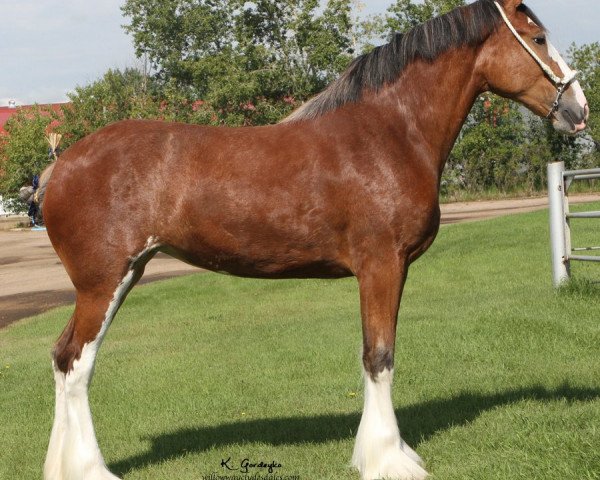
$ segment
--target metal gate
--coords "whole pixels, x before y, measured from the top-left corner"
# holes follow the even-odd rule
[[[570,279],[570,261],[577,261],[600,262],[600,255],[583,255],[584,252],[600,251],[600,247],[585,247],[573,248],[571,242],[571,230],[570,219],[574,218],[587,219],[600,218],[600,211],[571,213],[569,207],[568,190],[573,180],[594,179],[600,179],[600,168],[584,170],[575,170],[569,171],[565,170],[564,162],[553,162],[548,165],[548,184],[551,248],[553,283],[556,288]]]

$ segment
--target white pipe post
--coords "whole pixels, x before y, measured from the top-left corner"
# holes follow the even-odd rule
[[[552,271],[554,287],[558,287],[569,280],[570,276],[567,247],[568,244],[566,228],[565,198],[565,184],[563,174],[565,170],[564,162],[553,162],[548,164],[548,184],[549,206],[550,235],[552,262]]]

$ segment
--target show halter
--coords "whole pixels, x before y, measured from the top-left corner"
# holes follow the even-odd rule
[[[496,0],[494,3],[499,11],[504,21],[515,37],[519,42],[538,64],[544,72],[554,84],[557,89],[557,96],[547,117],[548,119],[558,110],[560,100],[564,92],[570,84],[577,76],[579,72],[575,70],[571,70],[565,73],[563,79],[556,75],[553,71],[535,52],[527,43],[517,31],[510,21],[501,5]]]

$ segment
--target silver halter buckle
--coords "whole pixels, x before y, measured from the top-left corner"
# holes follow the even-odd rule
[[[568,84],[561,84],[557,86],[557,95],[555,100],[550,111],[546,117],[544,118],[549,119],[553,116],[554,113],[558,112],[560,100],[564,92],[568,86]]]

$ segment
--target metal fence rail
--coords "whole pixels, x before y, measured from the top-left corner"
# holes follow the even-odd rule
[[[565,216],[568,218],[600,218],[600,211],[591,211],[593,212],[587,212],[569,213]]]
[[[565,170],[564,162],[553,162],[548,165],[548,185],[549,205],[550,235],[552,262],[553,283],[556,288],[570,279],[570,261],[577,261],[600,262],[600,255],[573,255],[573,252],[592,251],[600,250],[600,247],[571,248],[571,230],[570,219],[589,219],[600,218],[600,211],[571,213],[569,209],[568,190],[573,180],[600,179],[600,168],[584,170]]]

